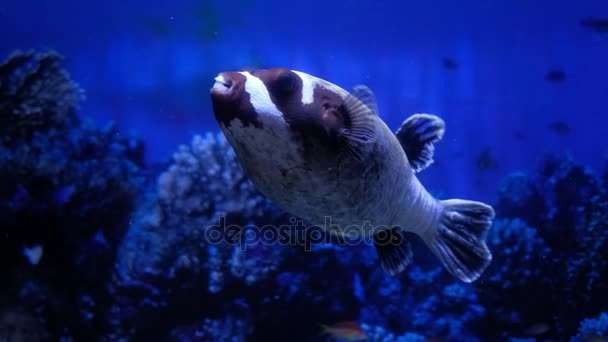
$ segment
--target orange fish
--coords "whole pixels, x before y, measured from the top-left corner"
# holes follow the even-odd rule
[[[363,329],[357,322],[351,321],[342,321],[329,326],[327,325],[321,325],[322,329],[322,334],[328,334],[336,339],[352,341],[358,341],[367,339],[368,337]]]

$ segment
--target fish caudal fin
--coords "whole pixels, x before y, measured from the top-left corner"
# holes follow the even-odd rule
[[[492,256],[485,242],[485,236],[492,223],[495,214],[492,207],[480,202],[457,199],[440,201],[444,208],[436,230],[424,238],[431,250],[440,260],[444,266],[449,272],[463,281],[469,283],[474,281],[478,278],[491,262]]]
[[[373,237],[374,244],[383,270],[390,275],[395,275],[404,270],[406,266],[410,263],[413,256],[411,245],[405,238],[399,228],[396,227],[391,229],[381,231],[376,233]]]

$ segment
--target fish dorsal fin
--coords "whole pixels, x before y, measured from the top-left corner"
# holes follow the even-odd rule
[[[357,85],[352,89],[351,94],[357,98],[365,105],[376,115],[378,115],[378,109],[376,99],[374,94],[371,89],[364,85]]]
[[[420,172],[433,163],[434,143],[438,141],[442,138],[445,131],[445,124],[443,120],[435,115],[427,114],[414,114],[405,120],[395,134],[399,141],[407,156],[411,166],[414,172]]]
[[[344,142],[345,149],[359,161],[364,161],[372,147],[375,140],[374,133],[374,117],[377,115],[357,97],[352,94],[348,94],[344,99],[344,108],[349,118],[349,123],[348,127],[342,128],[338,131]]]

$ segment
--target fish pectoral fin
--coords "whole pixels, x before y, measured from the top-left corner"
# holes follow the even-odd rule
[[[414,114],[405,120],[395,134],[399,141],[407,156],[411,166],[415,173],[423,170],[433,163],[434,143],[438,141],[443,137],[445,130],[445,124],[443,120],[435,115],[427,114]]]
[[[349,119],[348,127],[340,128],[338,132],[344,142],[344,149],[359,161],[364,161],[369,154],[375,141],[374,132],[374,122],[376,115],[372,110],[353,94],[349,94],[344,99],[344,107]]]
[[[411,262],[413,255],[411,245],[398,227],[394,227],[394,228],[377,232],[373,237],[374,244],[382,267],[385,272],[390,275],[395,275],[404,270],[407,265]]]
[[[376,99],[374,94],[371,89],[364,85],[357,85],[352,89],[351,94],[357,98],[365,105],[370,109],[373,114],[378,115],[378,108]]]

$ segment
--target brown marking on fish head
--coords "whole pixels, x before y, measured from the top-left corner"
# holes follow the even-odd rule
[[[211,95],[213,111],[216,119],[219,123],[229,126],[231,121],[238,118],[245,126],[252,125],[261,129],[262,125],[258,118],[257,113],[251,102],[251,95],[245,91],[245,87],[247,79],[246,76],[238,72],[221,72],[215,79],[215,83],[211,90]]]
[[[255,71],[252,73],[261,79],[268,90],[273,102],[281,112],[292,134],[293,140],[299,144],[302,154],[305,158],[312,157],[318,158],[320,153],[332,156],[339,152],[340,142],[338,131],[342,128],[348,128],[350,124],[350,118],[344,106],[344,100],[345,92],[330,83],[304,73],[281,68]]]

